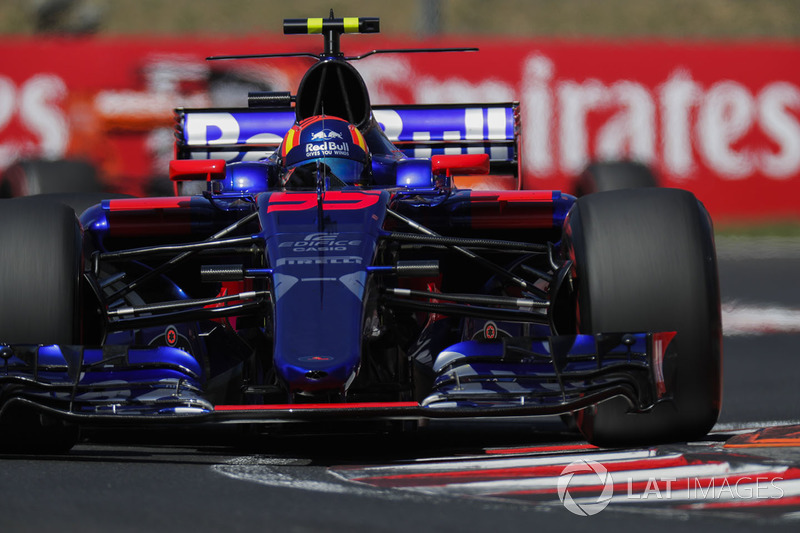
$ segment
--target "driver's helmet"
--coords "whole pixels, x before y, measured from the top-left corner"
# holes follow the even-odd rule
[[[320,176],[323,180],[326,188],[334,188],[352,185],[363,185],[368,181],[371,169],[368,149],[362,134],[355,126],[340,118],[329,116],[315,116],[304,120],[290,129],[283,140],[281,154],[284,170],[282,181],[284,187],[292,189],[312,189],[316,187]]]

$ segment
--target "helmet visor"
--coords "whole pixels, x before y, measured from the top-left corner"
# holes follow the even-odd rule
[[[365,168],[364,163],[347,159],[330,157],[302,162],[288,168],[283,181],[285,187],[293,189],[316,189],[318,177],[322,179],[326,189],[334,189],[352,185],[357,185],[361,183]]]

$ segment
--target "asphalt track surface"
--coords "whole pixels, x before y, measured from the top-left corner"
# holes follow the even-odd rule
[[[800,321],[795,318],[800,305],[800,243],[790,242],[742,253],[741,243],[721,242],[720,273],[727,320],[741,319],[753,328],[732,328],[725,338],[724,405],[719,424],[706,441],[645,449],[593,450],[557,419],[495,422],[440,422],[410,437],[282,435],[248,440],[227,432],[137,432],[92,434],[65,456],[0,456],[0,529],[4,531],[190,531],[194,532],[241,531],[368,531],[372,532],[471,531],[616,531],[623,528],[649,531],[797,531],[800,526],[800,435],[791,436],[800,426]],[[580,458],[604,465],[613,477],[612,497],[606,508],[592,516],[579,516],[567,510],[558,497],[556,483],[565,465]],[[751,317],[768,316],[776,309],[779,317],[765,324]],[[580,503],[574,484],[566,490]],[[598,493],[588,492],[587,501],[599,501]],[[604,487],[598,474],[583,472]]]

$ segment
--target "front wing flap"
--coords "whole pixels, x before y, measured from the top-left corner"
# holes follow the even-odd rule
[[[583,335],[542,338],[518,338],[492,342],[467,341],[452,346],[438,355],[433,368],[436,376],[431,394],[421,402],[272,404],[268,405],[214,405],[203,397],[203,371],[191,355],[173,347],[137,348],[110,346],[92,349],[79,346],[0,346],[0,413],[12,406],[22,406],[75,423],[98,425],[146,425],[152,423],[257,423],[336,420],[459,418],[545,415],[567,413],[616,396],[626,397],[633,411],[646,411],[669,396],[663,373],[664,354],[675,333],[656,333]]]

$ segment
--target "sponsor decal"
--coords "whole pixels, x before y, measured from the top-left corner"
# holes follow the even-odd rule
[[[345,157],[349,156],[349,145],[345,142],[338,143],[334,141],[326,141],[328,142],[314,143],[307,143],[305,146],[305,154],[307,158],[318,157]]]
[[[177,328],[173,325],[170,325],[165,328],[163,333],[149,341],[149,346],[165,346],[180,349],[188,353],[192,354],[193,352],[191,343],[187,337],[179,332]]]
[[[496,340],[498,339],[512,336],[509,332],[503,329],[499,328],[495,322],[490,320],[485,322],[482,327],[479,323],[474,324],[475,329],[472,333],[471,340]]]
[[[276,261],[277,266],[292,265],[298,266],[299,265],[347,264],[361,264],[364,260],[359,256],[331,256],[327,257],[293,257],[281,258]]]
[[[177,331],[174,326],[169,326],[165,332],[165,340],[168,346],[173,347],[177,345],[179,337]]]
[[[339,233],[312,233],[299,240],[282,242],[279,246],[281,248],[291,248],[293,252],[316,252],[345,251],[349,248],[359,246],[362,241],[355,239],[340,238]]]
[[[322,129],[324,130],[312,134],[311,140],[316,142],[321,141],[326,141],[336,139],[343,139],[342,135],[337,132],[327,129]]]

